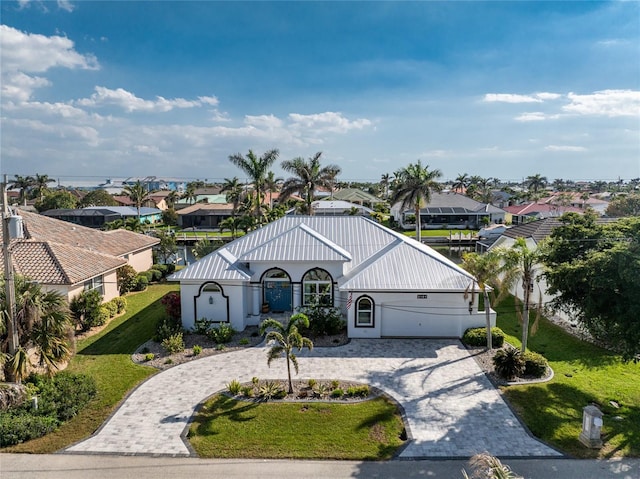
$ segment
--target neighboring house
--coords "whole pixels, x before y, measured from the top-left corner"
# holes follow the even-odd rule
[[[129,218],[138,218],[138,212],[136,206],[93,206],[80,209],[55,209],[46,211],[42,213],[45,216],[92,228],[101,228],[107,223],[117,220],[125,220]],[[162,220],[162,211],[156,208],[141,207],[140,212],[140,219],[141,223],[153,224]]]
[[[530,203],[505,207],[504,210],[508,213],[507,221],[510,221],[514,225],[520,225],[532,221],[549,218],[558,218],[567,212],[584,213],[582,209],[569,206],[561,206],[548,203],[535,202]]]
[[[17,214],[22,217],[23,238],[11,240],[11,250],[15,272],[41,284],[45,289],[58,291],[70,300],[84,290],[98,289],[106,301],[119,295],[117,284],[116,270],[124,265],[129,264],[138,272],[150,269],[153,264],[152,247],[160,241],[158,239],[121,229],[106,232],[88,228],[23,210],[17,210]]]
[[[563,203],[564,205],[583,210],[589,208],[596,212],[598,215],[603,216],[608,206],[609,202],[592,195],[587,198],[583,198],[582,193],[574,192],[565,192],[563,193],[555,193],[546,198],[539,200],[539,203],[547,203],[562,208]]]
[[[178,225],[182,228],[191,228],[210,229],[219,228],[220,222],[227,218],[232,216],[233,210],[233,204],[225,203],[197,203],[181,209],[177,211],[178,217]]]
[[[123,186],[130,186],[136,184],[138,181],[144,185],[145,185],[147,191],[151,191],[166,190],[182,192],[186,190],[186,183],[183,179],[171,178],[160,178],[153,176],[146,177],[131,177],[122,181]]]
[[[331,195],[331,199],[346,201],[352,203],[370,208],[372,208],[379,203],[385,203],[385,201],[359,189],[353,188],[346,188],[333,192]]]
[[[195,320],[205,318],[215,322],[228,323],[236,330],[243,330],[246,326],[259,324],[262,311],[291,312],[314,302],[339,308],[346,318],[349,338],[407,337],[461,337],[467,328],[485,326],[485,314],[477,311],[477,294],[471,298],[464,295],[474,284],[474,278],[454,263],[431,248],[362,216],[327,217],[311,216],[285,216],[228,244],[171,276],[169,280],[180,281],[183,326],[187,329],[193,328]]]
[[[342,216],[358,214],[359,215],[370,216],[373,211],[369,208],[346,201],[334,200],[324,199],[326,200],[321,200],[313,201],[311,205],[314,216]]]
[[[442,193],[433,192],[431,196],[431,201],[421,209],[421,224],[424,229],[479,229],[485,222],[501,224],[505,222],[505,210],[492,205],[479,202],[473,199],[454,192]],[[413,219],[415,212],[413,208],[402,210],[400,202],[391,206],[391,215],[403,228],[410,229],[415,227],[415,223],[407,221],[408,217]]]

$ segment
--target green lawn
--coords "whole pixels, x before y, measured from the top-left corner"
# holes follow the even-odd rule
[[[306,403],[262,403],[238,401],[218,394],[204,404],[190,429],[190,442],[200,457],[231,458],[273,458],[380,460],[389,459],[403,442],[400,437],[403,431],[403,423],[395,405],[383,398],[350,404],[312,402]]]
[[[518,412],[533,434],[573,456],[586,457],[640,456],[640,363],[624,363],[619,356],[591,344],[581,341],[543,318],[538,332],[529,339],[528,348],[544,355],[555,372],[554,379],[547,383],[503,388],[505,395]],[[582,408],[592,402],[597,404],[605,414],[603,431],[605,446],[601,451],[588,450],[577,439],[581,430]],[[513,300],[499,304],[498,326],[504,330],[508,342],[519,347],[522,329],[513,312]],[[618,409],[610,401],[618,403]]]
[[[97,395],[81,413],[54,432],[38,439],[4,449],[8,452],[51,453],[89,436],[102,424],[128,391],[150,375],[156,373],[155,369],[134,364],[130,357],[137,347],[153,336],[157,320],[165,314],[159,299],[169,292],[178,290],[178,284],[151,285],[145,292],[127,295],[127,312],[111,321],[107,327],[99,333],[77,343],[77,354],[72,359],[67,369],[69,372],[88,374],[96,380],[98,391]]]

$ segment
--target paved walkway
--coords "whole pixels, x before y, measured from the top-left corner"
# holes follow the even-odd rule
[[[300,378],[352,380],[370,384],[383,390],[404,406],[412,439],[401,454],[401,458],[469,457],[476,453],[486,451],[493,455],[507,457],[560,456],[558,452],[530,437],[462,345],[457,340],[438,340],[404,339],[375,340],[353,340],[345,346],[334,348],[319,348],[299,354]],[[285,360],[275,361],[269,369],[266,364],[266,348],[258,347],[207,357],[174,367],[152,377],[137,388],[94,436],[69,448],[73,452],[136,454],[161,454],[186,456],[190,453],[181,436],[196,406],[206,398],[220,390],[232,379],[248,382],[255,376],[264,379],[286,378]]]

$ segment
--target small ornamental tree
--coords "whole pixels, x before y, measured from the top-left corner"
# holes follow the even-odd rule
[[[126,264],[117,270],[117,280],[119,292],[122,295],[127,293],[136,289],[137,281],[137,273],[135,269],[130,265]]]
[[[173,320],[181,321],[181,303],[180,294],[176,292],[171,292],[173,293],[169,293],[162,298],[161,302],[165,308],[168,317]]]

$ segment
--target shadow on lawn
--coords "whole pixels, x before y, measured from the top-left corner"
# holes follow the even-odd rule
[[[608,404],[598,404],[593,397],[570,385],[558,383],[549,383],[542,385],[534,385],[526,387],[509,388],[504,391],[510,402],[523,418],[534,436],[546,438],[565,452],[582,458],[613,457],[617,452],[624,451],[624,455],[637,456],[640,452],[640,435],[638,427],[640,423],[640,407],[633,405],[620,405],[620,409]],[[604,414],[603,440],[604,444],[603,450],[589,450],[578,441],[578,436],[581,431],[583,408],[590,404],[596,404]],[[520,407],[526,403],[527,408]]]
[[[247,415],[247,413],[257,407],[257,403],[251,402],[240,402],[223,394],[221,394],[211,401],[207,401],[194,417],[191,428],[195,427],[195,436],[205,436],[218,435],[217,431],[211,429],[211,425],[215,423],[215,419],[222,417],[227,417],[230,421],[237,422],[247,422],[254,419],[255,415]]]

